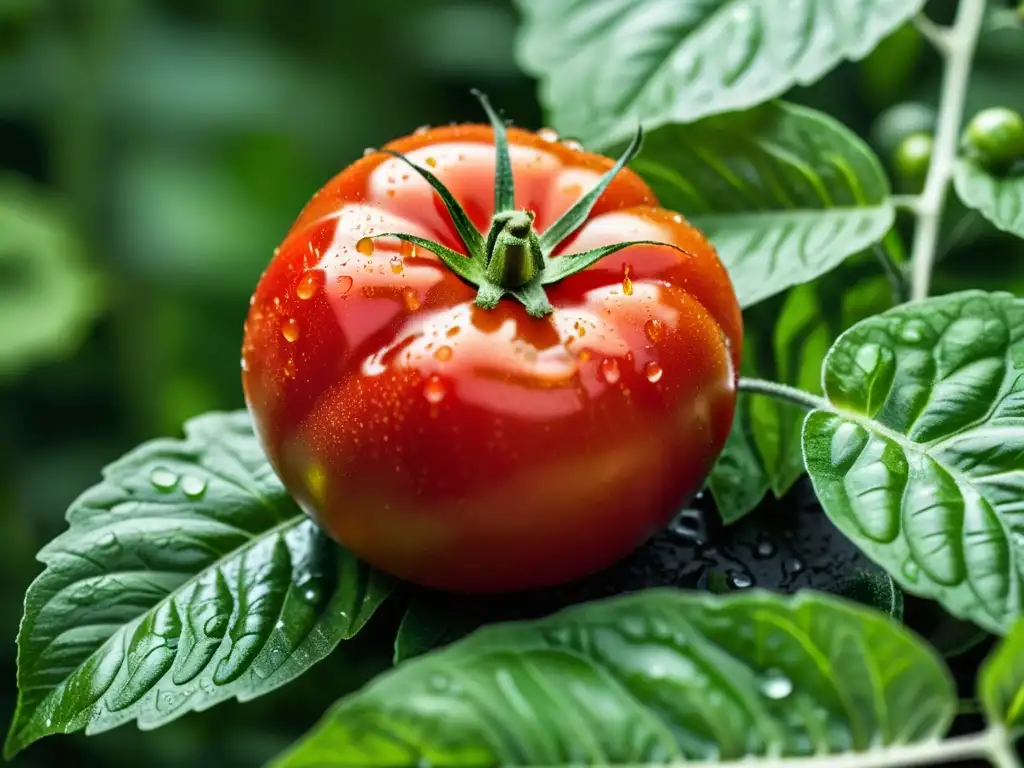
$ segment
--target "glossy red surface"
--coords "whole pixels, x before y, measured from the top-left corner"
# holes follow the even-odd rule
[[[656,246],[632,246],[555,285],[547,292],[556,312],[534,320],[511,298],[489,312],[471,305],[476,291],[449,271],[433,254],[389,238],[371,242],[365,237],[391,231],[420,235],[463,251],[438,196],[410,168],[378,152],[353,164],[326,185],[306,206],[258,284],[246,324],[242,366],[246,398],[271,462],[302,507],[354,554],[381,569],[419,584],[461,591],[497,591],[542,586],[576,578],[609,565],[662,527],[701,484],[731,429],[742,335],[740,310],[727,275],[708,242],[679,215],[659,208],[648,187],[630,170],[618,174],[591,217],[562,250],[570,253],[632,238],[671,242],[687,252]],[[514,128],[509,131],[518,207],[532,209],[541,232],[611,167],[611,161]],[[461,126],[430,130],[389,144],[440,177],[483,230],[493,209],[494,148],[489,127]]]

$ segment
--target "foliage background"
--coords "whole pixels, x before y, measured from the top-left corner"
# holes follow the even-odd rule
[[[249,293],[289,223],[312,192],[364,150],[425,124],[482,119],[468,89],[479,86],[517,123],[535,128],[543,123],[532,83],[515,64],[516,13],[509,0],[382,0],[363,2],[243,0],[0,0],[0,215],[29,194],[47,238],[0,231],[0,677],[0,721],[8,722],[15,702],[15,637],[25,588],[40,569],[32,554],[64,529],[63,511],[78,493],[96,481],[101,467],[144,439],[178,432],[183,419],[203,411],[241,407],[238,365],[241,326]],[[308,676],[252,704],[223,703],[214,715],[190,715],[150,734],[128,727],[91,739],[79,735],[42,741],[17,758],[16,765],[189,765],[249,766],[261,763],[305,731],[343,691],[387,665],[391,650],[386,629],[378,638],[370,628]],[[934,103],[940,62],[911,28],[900,30],[864,62],[842,66],[823,81],[788,96],[836,116],[869,141],[885,160],[893,147],[877,117],[905,99]],[[1024,241],[1001,235],[951,198],[936,291],[976,287],[1023,291]],[[1024,65],[1024,35],[989,34],[980,52],[966,114],[997,103],[1024,111],[1024,91],[1006,73]],[[928,10],[937,21],[949,21],[954,3],[938,0]]]

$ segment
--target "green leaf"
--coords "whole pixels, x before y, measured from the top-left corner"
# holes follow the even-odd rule
[[[843,267],[812,283],[794,288],[781,300],[770,300],[746,311],[742,375],[786,383],[812,393],[820,392],[820,369],[828,348],[844,329],[891,306],[892,294],[887,279],[879,275],[875,260],[864,257],[845,263]],[[805,471],[800,438],[805,411],[783,401],[740,393],[733,429],[708,481],[722,520],[729,525],[752,511],[768,491],[780,498]]]
[[[671,760],[735,760],[745,756],[804,756],[840,753],[936,739],[944,733],[955,712],[956,698],[948,673],[934,653],[887,615],[810,592],[790,598],[759,591],[725,597],[671,590],[650,590],[639,594],[574,607],[542,620],[489,626],[447,649],[406,662],[340,702],[303,741],[275,764],[280,767],[463,765],[545,765],[667,762]]]
[[[78,498],[68,512],[69,529],[38,554],[47,567],[29,588],[19,639],[19,704],[5,746],[8,757],[45,735],[84,729],[91,735],[134,720],[147,730],[193,710],[202,710],[228,698],[253,699],[291,680],[331,652],[341,640],[356,634],[390,592],[391,583],[330,542],[292,502],[264,458],[246,412],[202,415],[187,424],[185,440],[160,439],[143,445],[105,469],[104,480]]]
[[[954,183],[959,196],[966,205],[977,210],[998,228],[1024,239],[1024,173],[1002,177],[992,175],[972,161],[962,159],[957,162],[954,177]]]
[[[4,330],[0,335],[0,381],[37,362],[67,355],[83,340],[102,305],[100,279],[86,266],[82,246],[63,213],[25,181],[12,177],[0,178],[0,325]]]
[[[633,168],[650,184],[664,207],[682,212],[709,237],[729,271],[741,305],[746,307],[832,270],[846,258],[882,240],[894,222],[889,186],[879,162],[861,140],[833,119],[809,109],[776,102],[740,115],[710,118],[692,126],[668,126],[649,134]]]
[[[706,116],[748,108],[778,96],[795,85],[814,82],[842,61],[865,57],[877,43],[920,10],[925,0],[867,0],[850,4],[804,0],[786,5],[770,0],[706,0],[699,2],[664,0],[516,0],[524,19],[518,50],[520,66],[541,80],[541,98],[558,128],[585,141],[623,137],[639,119],[650,129],[674,122],[688,123]]]
[[[1016,622],[1009,633],[983,663],[978,675],[978,695],[983,704],[989,722],[1005,725],[1011,731],[1024,730],[1024,620]]]
[[[940,601],[954,615],[1001,635],[1021,616],[1024,599],[1024,519],[1020,514],[1024,483],[1024,301],[1004,293],[969,291],[905,305],[864,321],[844,333],[829,352],[822,373],[829,407],[809,412],[803,430],[804,456],[818,497],[831,520],[868,555],[891,573],[908,592]]]

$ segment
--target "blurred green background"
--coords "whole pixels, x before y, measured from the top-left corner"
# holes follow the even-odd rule
[[[522,75],[513,59],[517,14],[508,0],[0,0],[0,520],[0,678],[0,719],[6,728],[15,703],[15,638],[25,587],[40,569],[33,554],[64,528],[63,513],[74,496],[96,481],[101,467],[141,440],[178,432],[183,419],[202,411],[240,407],[239,345],[247,298],[280,238],[310,194],[369,147],[429,124],[482,119],[469,88],[480,87],[518,123],[535,128],[543,123],[533,83]],[[21,766],[257,766],[306,729],[341,692],[388,663],[388,635],[369,631],[306,678],[251,705],[224,704],[215,713],[191,715],[150,734],[128,727],[91,739],[80,735],[43,740],[15,760]],[[894,139],[879,116],[904,99],[922,100],[925,120],[937,87],[938,61],[910,28],[898,32],[864,63],[843,66],[824,81],[791,96],[842,118],[888,159]],[[953,202],[947,220],[938,290],[972,286],[1009,288],[1024,283],[1022,244],[999,234]],[[1024,34],[1011,29],[992,32],[983,48],[970,109],[1001,103],[1024,110],[1024,91],[1005,73],[1024,64]],[[949,18],[954,3],[939,1],[932,8],[935,19]]]

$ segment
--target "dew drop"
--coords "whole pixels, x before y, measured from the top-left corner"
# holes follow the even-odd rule
[[[336,280],[338,287],[338,295],[346,295],[351,289],[353,285],[353,279],[347,275],[339,275]]]
[[[590,360],[592,356],[592,354],[589,349],[583,348],[579,352],[577,357],[580,362],[586,362]]]
[[[560,137],[557,131],[549,127],[543,127],[536,131],[537,137],[544,141],[551,142],[555,142],[559,141]]]
[[[855,360],[858,367],[867,374],[872,374],[877,368],[879,364],[881,356],[881,349],[877,344],[869,343],[859,347],[856,353]]]
[[[772,670],[768,672],[761,681],[761,689],[765,696],[771,699],[780,700],[789,696],[793,690],[793,684],[791,680],[780,672]]]
[[[654,319],[650,319],[645,324],[644,328],[647,336],[653,342],[658,342],[663,337],[664,329],[664,325],[660,320]]]
[[[303,601],[311,605],[315,605],[321,602],[322,596],[322,590],[317,584],[309,584],[302,589],[301,596]]]
[[[915,583],[918,581],[920,574],[920,568],[917,563],[911,560],[907,560],[903,565],[901,570],[903,575],[907,580]]]
[[[179,478],[176,474],[164,468],[155,468],[150,475],[150,482],[158,491],[168,492],[174,489],[178,482]]]
[[[442,362],[446,362],[452,358],[453,351],[451,347],[447,345],[443,345],[437,349],[434,354],[435,359]]]
[[[805,567],[803,561],[795,557],[787,558],[783,563],[783,567],[786,572],[794,574],[802,572]]]
[[[185,495],[190,498],[195,499],[201,498],[205,493],[207,486],[206,480],[197,476],[190,475],[183,478],[181,485],[182,490]]]
[[[433,168],[437,166],[437,160],[433,157],[427,157],[424,161],[427,166]]]
[[[444,693],[450,688],[451,683],[448,677],[439,673],[435,673],[429,676],[427,683],[430,690],[436,693]]]
[[[363,156],[366,157],[371,155],[377,152],[377,148],[373,147],[366,147],[363,151]]]
[[[118,540],[115,534],[111,532],[104,535],[98,539],[97,544],[102,548],[111,548],[118,544]]]
[[[300,300],[308,300],[315,294],[317,286],[315,274],[310,272],[305,275],[299,282],[296,288],[296,294]]]
[[[283,367],[283,371],[284,375],[288,378],[293,378],[296,373],[296,365],[294,359],[289,358],[285,363]]]
[[[248,364],[247,359],[243,356],[240,360],[240,367],[242,371],[248,371]]]
[[[453,326],[446,331],[446,337],[453,337],[457,335],[461,330],[460,326]]]
[[[631,279],[627,276],[623,278],[622,284],[623,292],[626,296],[631,296],[633,293],[633,285]]]
[[[421,136],[426,134],[430,129],[430,125],[425,124],[418,127],[414,130],[413,134],[417,136]]]
[[[434,405],[438,404],[446,397],[446,389],[443,381],[438,376],[432,375],[427,381],[424,387],[423,392],[425,399],[430,403]]]
[[[287,318],[282,325],[282,336],[289,342],[296,342],[300,335],[300,330],[298,322],[293,318]]]
[[[657,383],[663,376],[663,368],[656,362],[650,361],[646,363],[644,368],[647,379],[652,383]]]
[[[580,141],[571,138],[567,138],[562,141],[563,146],[569,149],[579,151],[584,151],[584,146]]]
[[[729,582],[732,587],[736,589],[745,589],[753,586],[753,581],[752,577],[745,573],[741,572],[733,572],[729,574]]]
[[[372,239],[368,237],[362,237],[357,241],[355,246],[357,251],[362,255],[369,256],[373,254],[375,249],[374,244]]]
[[[422,302],[418,293],[414,288],[405,288],[402,293],[403,301],[407,310],[411,312],[418,310],[422,306]]]
[[[397,274],[401,274],[403,271],[403,261],[402,257],[398,254],[394,254],[390,259],[390,264],[392,273]]]
[[[921,342],[924,338],[927,327],[923,321],[919,320],[912,320],[907,322],[900,332],[900,339],[905,342],[911,344],[915,344]]]
[[[605,358],[601,363],[601,373],[606,382],[610,384],[614,384],[618,382],[620,378],[620,370],[618,361],[612,358]]]
[[[770,541],[765,539],[760,541],[757,545],[755,552],[757,557],[762,558],[768,558],[774,555],[775,551],[775,545]]]
[[[228,623],[228,617],[222,614],[218,614],[207,619],[203,627],[203,631],[206,636],[213,638],[222,638],[226,631]]]

